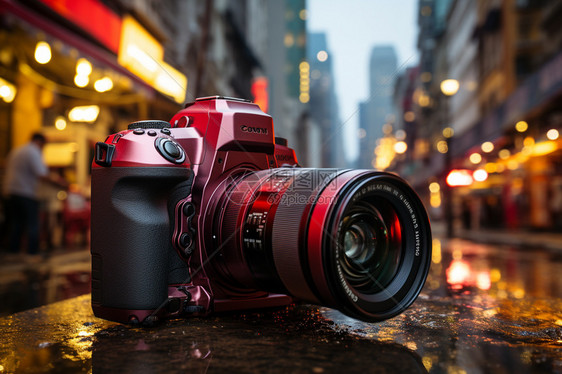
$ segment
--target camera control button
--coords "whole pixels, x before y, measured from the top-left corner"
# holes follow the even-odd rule
[[[164,129],[161,129],[161,133],[168,135],[172,134],[171,133],[170,129],[166,128],[162,128]]]
[[[146,132],[142,129],[140,128],[136,128],[138,129],[133,130],[133,134],[138,135],[142,135]]]
[[[158,133],[154,130],[148,130],[147,133],[149,136],[156,136],[157,134]]]
[[[156,139],[155,145],[157,150],[165,159],[176,164],[180,164],[185,161],[186,157],[185,153],[179,144],[168,138],[163,138],[161,137]]]
[[[174,158],[178,158],[181,156],[181,152],[176,144],[170,141],[165,141],[163,147],[164,151],[170,156]]]

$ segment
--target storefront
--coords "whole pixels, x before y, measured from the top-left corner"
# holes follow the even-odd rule
[[[0,77],[8,84],[2,86],[7,93],[1,96],[1,134],[0,157],[5,157],[8,149],[25,143],[34,131],[44,131],[52,144],[46,151],[47,162],[54,167],[73,167],[71,181],[83,186],[87,185],[88,173],[92,144],[103,139],[111,132],[125,128],[128,122],[153,116],[166,118],[181,106],[185,97],[187,81],[183,75],[163,62],[163,47],[147,32],[130,17],[118,15],[100,2],[92,0],[61,5],[49,0],[33,2],[32,8],[7,0],[2,0],[1,28]],[[170,88],[168,93],[158,89],[157,84],[161,77],[147,77],[142,65],[126,59],[128,50],[140,58],[149,56],[154,58],[148,62],[166,70],[167,76],[181,86],[181,90]],[[144,51],[153,46],[161,51]],[[143,47],[134,49],[140,43]]]
[[[181,107],[185,99],[187,80],[185,76],[163,61],[163,46],[131,16],[119,14],[100,1],[59,2],[48,0],[17,2],[10,0],[0,0],[0,178],[9,150],[27,142],[33,132],[42,132],[49,139],[44,151],[44,158],[52,173],[59,173],[71,186],[69,191],[45,188],[43,192],[46,214],[53,210],[60,211],[67,208],[70,192],[82,196],[87,201],[89,194],[91,162],[95,143],[104,140],[108,134],[125,129],[130,122],[147,118],[168,119]]]
[[[474,179],[467,186],[454,188],[453,201],[456,226],[468,229],[524,229],[554,231],[562,230],[562,109],[562,54],[559,54],[535,74],[528,79],[500,106],[455,142],[452,167],[469,170]]]

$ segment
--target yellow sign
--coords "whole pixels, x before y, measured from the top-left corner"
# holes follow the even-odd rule
[[[182,104],[185,100],[187,84],[188,82],[186,76],[165,62],[161,61],[159,67],[160,67],[153,85],[155,89],[162,93],[170,96],[178,103]]]
[[[187,80],[186,76],[163,61],[164,50],[161,44],[130,15],[126,15],[123,19],[121,38],[118,57],[118,62],[160,92],[171,97],[178,103],[184,103],[187,86]]]
[[[164,54],[163,48],[154,37],[139,24],[134,18],[129,15],[125,15],[123,19],[120,45],[118,57],[118,62],[132,72],[148,82],[154,81],[154,76],[158,67],[157,61],[162,61]]]

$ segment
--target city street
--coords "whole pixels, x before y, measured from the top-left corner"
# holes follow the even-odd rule
[[[299,0],[252,1],[56,0],[0,0],[0,374],[17,372],[376,373],[562,373],[562,22],[562,0],[453,1],[449,0],[347,1]],[[99,316],[138,324],[128,326],[93,316],[92,302]],[[168,321],[165,316],[192,316]]]
[[[205,372],[361,372],[394,373],[398,372],[467,373],[553,373],[562,371],[562,271],[562,255],[559,251],[484,244],[459,239],[443,240],[438,237],[434,241],[433,263],[424,291],[409,310],[395,318],[378,324],[367,324],[349,318],[333,310],[302,305],[276,310],[223,315],[166,322],[154,328],[132,328],[95,318],[90,309],[89,294],[0,319],[0,372],[45,370],[46,365],[58,371],[71,372],[93,368],[95,372],[130,372],[138,369],[149,370]]]

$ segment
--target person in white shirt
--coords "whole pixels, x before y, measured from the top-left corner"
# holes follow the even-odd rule
[[[28,254],[38,254],[39,250],[39,201],[37,197],[37,187],[41,179],[48,179],[48,169],[42,158],[42,150],[46,142],[45,136],[39,133],[34,133],[30,142],[18,148],[13,149],[8,156],[4,185],[4,193],[7,203],[7,218],[9,226],[9,251],[13,253],[19,253],[23,236],[27,233]]]

